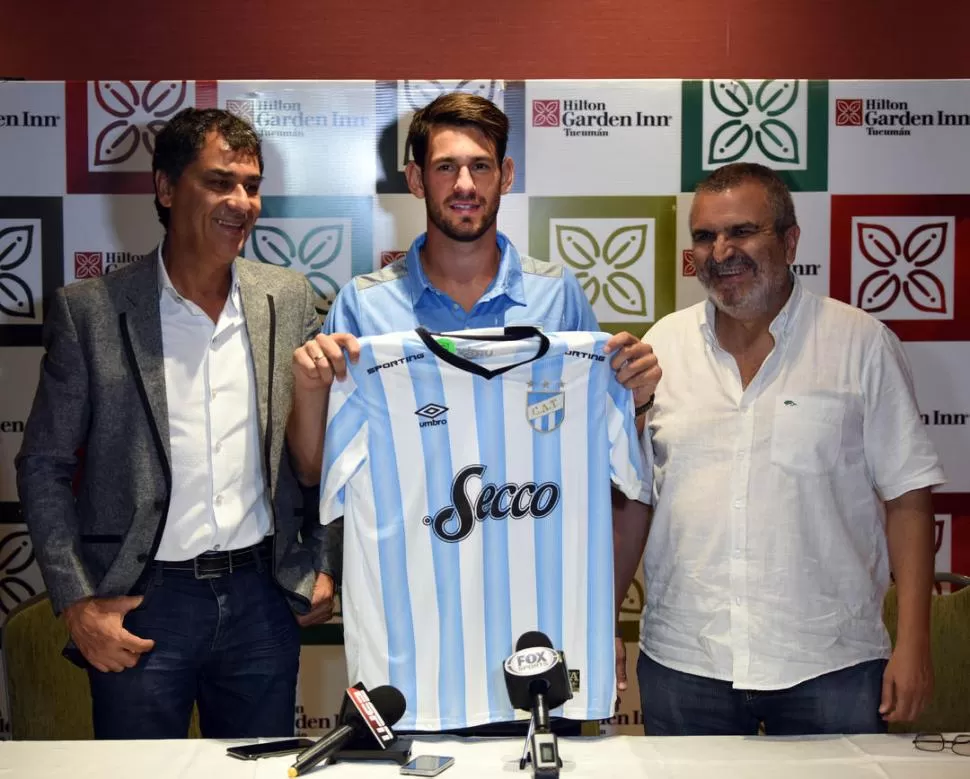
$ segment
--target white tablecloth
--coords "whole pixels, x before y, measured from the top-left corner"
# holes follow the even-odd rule
[[[927,754],[914,749],[910,736],[868,735],[800,738],[685,737],[675,738],[624,736],[560,740],[560,752],[564,762],[562,779],[627,779],[632,776],[644,779],[803,779],[970,779],[970,759],[947,751]],[[252,761],[241,761],[225,756],[225,747],[246,742],[205,740],[176,741],[78,742],[0,742],[0,779],[241,779],[285,779],[292,755]],[[412,754],[441,754],[455,757],[455,765],[440,776],[446,779],[469,777],[531,776],[528,769],[520,774],[517,762],[522,743],[510,740],[474,741],[442,738],[416,740]],[[337,779],[356,777],[398,777],[397,766],[389,763],[337,764],[309,771],[306,776]]]

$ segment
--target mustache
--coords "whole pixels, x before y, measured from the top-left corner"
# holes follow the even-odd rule
[[[744,254],[737,254],[726,260],[719,263],[715,262],[713,257],[708,259],[704,266],[705,274],[711,277],[718,277],[732,274],[740,270],[751,270],[757,273],[757,265],[751,258]]]

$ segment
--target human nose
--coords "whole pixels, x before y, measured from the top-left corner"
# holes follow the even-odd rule
[[[468,166],[459,166],[458,173],[454,188],[459,192],[467,192],[474,191],[475,185]]]
[[[238,183],[228,194],[227,200],[229,206],[234,209],[240,211],[247,211],[251,208],[253,199],[243,183]]]
[[[715,237],[712,249],[712,256],[715,262],[722,262],[730,257],[733,253],[734,247],[731,241],[723,232],[719,232]]]

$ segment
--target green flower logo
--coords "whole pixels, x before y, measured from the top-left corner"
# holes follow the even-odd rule
[[[716,80],[709,82],[709,96],[717,110],[728,118],[715,128],[708,143],[706,157],[708,166],[717,166],[741,160],[754,144],[769,162],[802,165],[802,158],[797,134],[785,117],[795,105],[799,96],[799,82],[794,80],[765,80],[755,89],[745,80]]]
[[[326,315],[339,289],[339,284],[329,275],[322,270],[333,263],[341,253],[345,240],[345,226],[341,224],[332,224],[313,227],[306,232],[298,243],[287,230],[280,227],[266,224],[257,224],[253,230],[251,238],[253,254],[262,262],[283,267],[292,267],[304,273],[317,295],[316,307],[319,313]]]
[[[584,290],[591,305],[604,313],[601,299],[614,312],[627,317],[648,318],[648,304],[647,293],[642,283],[632,271],[635,264],[646,257],[649,223],[624,224],[609,231],[589,229],[596,221],[611,222],[615,220],[588,220],[588,227],[553,221],[555,246],[559,257],[571,267]],[[602,225],[609,229],[612,225]]]

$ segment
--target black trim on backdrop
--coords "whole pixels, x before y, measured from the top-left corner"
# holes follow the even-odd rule
[[[63,201],[61,197],[33,196],[13,197],[0,197],[0,219],[39,219],[41,223],[40,236],[41,250],[41,324],[19,324],[9,321],[0,323],[0,346],[42,346],[43,317],[55,290],[64,284]]]
[[[24,523],[24,519],[20,502],[0,502],[0,524],[20,524]]]

